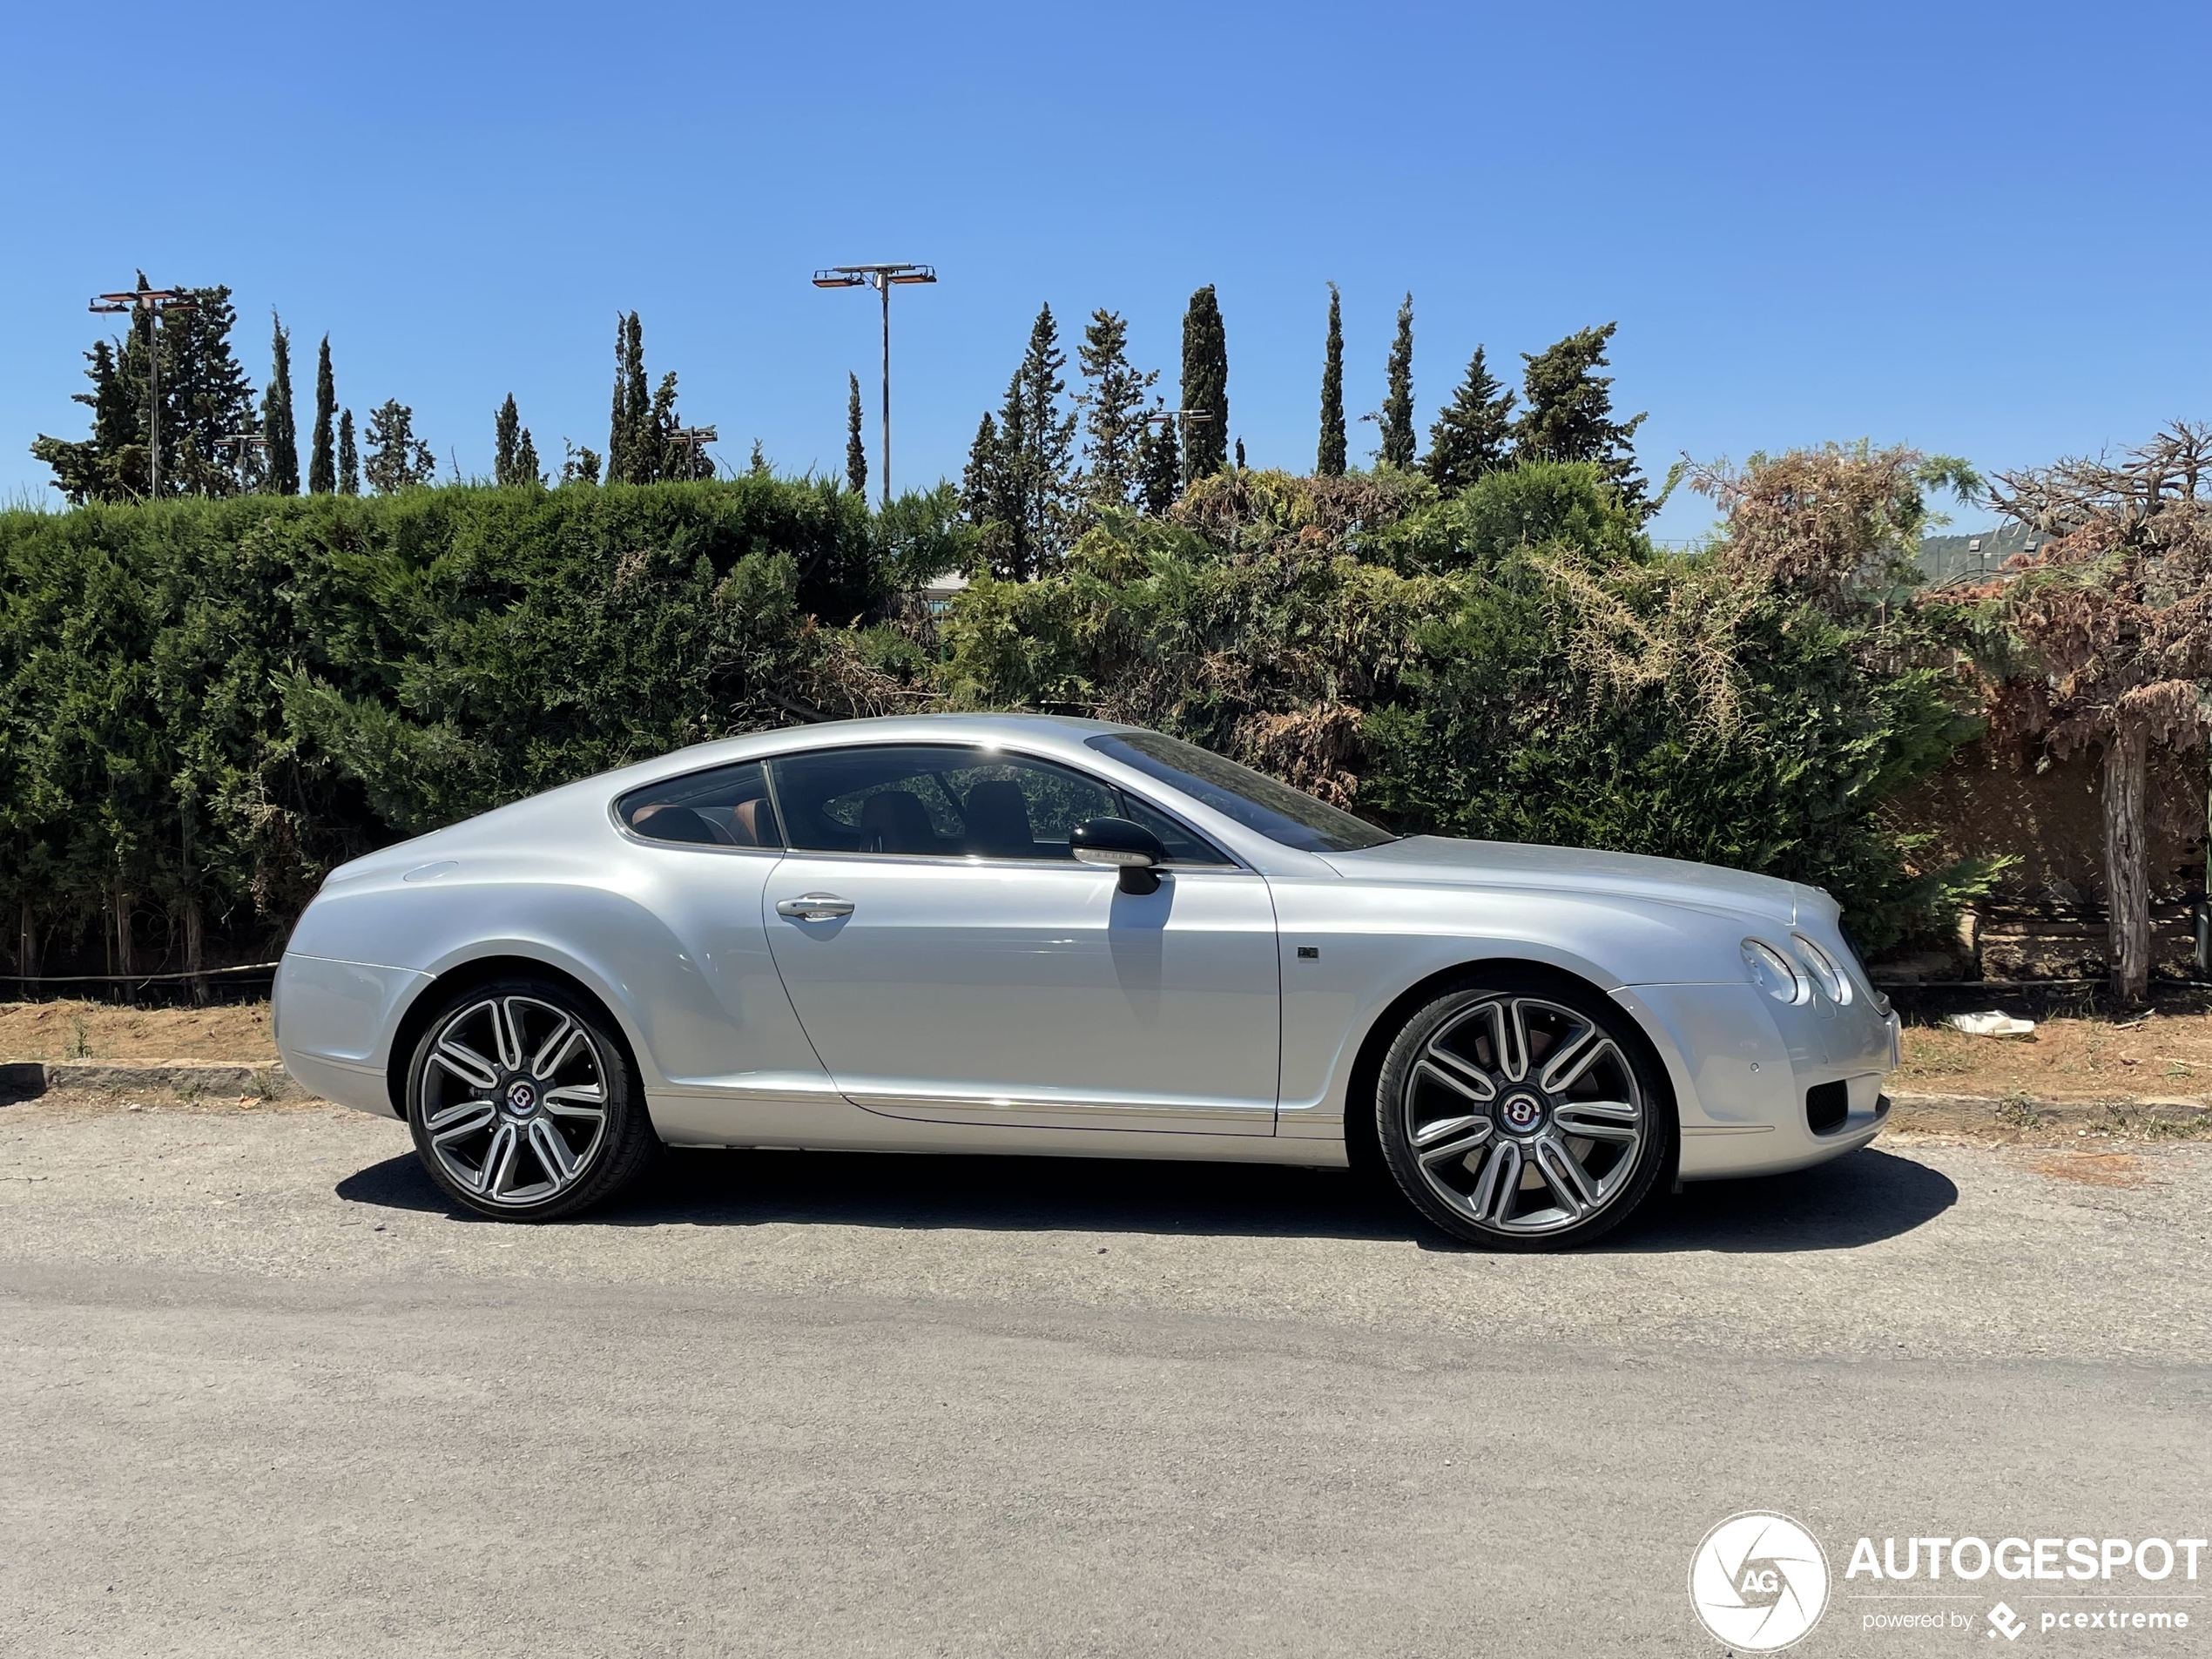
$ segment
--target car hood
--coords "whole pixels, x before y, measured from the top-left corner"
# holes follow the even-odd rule
[[[1801,908],[1827,906],[1817,890],[1772,877],[1682,860],[1598,850],[1415,836],[1366,849],[1326,854],[1326,861],[1349,880],[1463,887],[1541,888],[1617,896],[1754,915],[1794,927]]]

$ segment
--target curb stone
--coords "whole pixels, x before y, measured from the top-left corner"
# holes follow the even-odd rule
[[[2108,1105],[2121,1105],[2132,1109],[2195,1112],[2212,1112],[2212,1096],[2148,1097],[2134,1096],[2062,1102],[2033,1097],[1977,1096],[1944,1093],[1917,1093],[1892,1090],[1889,1094],[1894,1106],[1935,1109],[1995,1109],[2011,1098],[2036,1111],[2057,1113],[2098,1109]]]
[[[0,1102],[25,1100],[57,1089],[165,1090],[181,1096],[256,1094],[271,1100],[288,1093],[292,1085],[280,1061],[233,1062],[196,1061],[135,1062],[86,1060],[63,1062],[0,1062]]]

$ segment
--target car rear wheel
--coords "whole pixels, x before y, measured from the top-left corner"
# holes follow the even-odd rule
[[[1426,1217],[1462,1239],[1497,1251],[1543,1251],[1587,1244],[1624,1221],[1649,1194],[1671,1151],[1675,1125],[1669,1095],[1627,1015],[1595,992],[1568,981],[1516,981],[1500,974],[1471,975],[1419,1008],[1401,1029],[1382,1064],[1375,1100],[1377,1138],[1400,1190]]]
[[[623,1049],[608,1028],[604,1015],[567,988],[548,981],[516,979],[473,988],[451,996],[432,1018],[417,1046],[408,1077],[408,1120],[418,1156],[435,1182],[456,1201],[478,1213],[503,1219],[544,1220],[571,1215],[608,1197],[638,1175],[659,1147]]]

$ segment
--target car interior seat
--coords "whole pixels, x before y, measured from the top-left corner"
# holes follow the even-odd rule
[[[634,832],[652,840],[691,844],[730,845],[732,839],[690,806],[662,802],[646,806],[635,813],[629,823]]]
[[[969,853],[995,857],[1035,857],[1037,851],[1026,799],[1017,783],[1006,779],[988,779],[976,783],[968,790],[963,804]]]
[[[867,798],[860,819],[860,850],[864,853],[933,853],[941,850],[927,811],[917,795],[904,790],[887,790]]]
[[[732,811],[732,827],[738,846],[779,847],[781,841],[772,803],[765,796],[738,803]]]

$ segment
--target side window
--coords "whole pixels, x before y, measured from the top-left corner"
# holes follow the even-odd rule
[[[745,763],[682,776],[633,791],[619,799],[616,809],[622,821],[637,835],[655,841],[708,846],[778,848],[785,844],[760,763]]]
[[[1118,792],[1081,773],[1049,763],[1021,757],[1003,757],[948,772],[946,781],[960,799],[965,834],[962,850],[971,857],[1071,860],[1070,833],[1075,826],[1094,818],[1116,814]]]
[[[803,849],[926,856],[1070,860],[1069,834],[1075,826],[1093,818],[1121,813],[1119,792],[1076,771],[1052,763],[964,746],[903,745],[828,751],[780,759],[772,763],[791,845]]]
[[[1122,815],[1151,831],[1166,847],[1171,863],[1227,867],[1233,861],[1190,830],[1135,797],[1123,793]]]
[[[961,849],[963,829],[957,799],[947,792],[941,773],[970,752],[919,745],[833,750],[780,758],[773,761],[776,792],[784,810],[790,846],[807,850],[929,855],[957,854]]]

